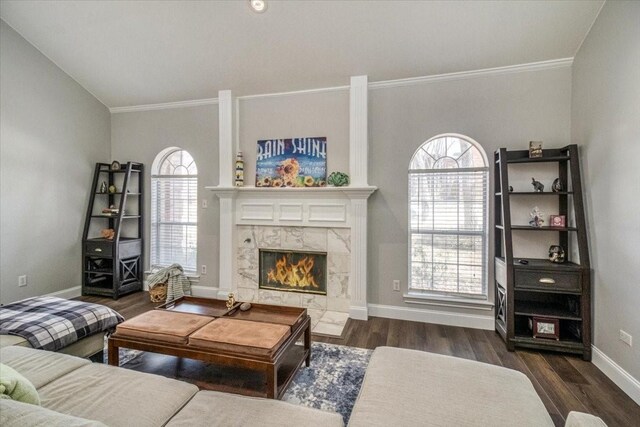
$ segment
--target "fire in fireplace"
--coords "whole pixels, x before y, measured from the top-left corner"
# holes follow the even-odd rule
[[[308,293],[326,295],[326,253],[310,252],[298,252],[261,249],[259,259],[259,288],[264,289]]]

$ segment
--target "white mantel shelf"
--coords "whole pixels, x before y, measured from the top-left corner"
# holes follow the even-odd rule
[[[292,195],[305,195],[321,197],[323,198],[337,196],[346,196],[350,198],[367,198],[377,190],[377,186],[372,186],[356,187],[352,186],[336,187],[283,187],[233,187],[211,186],[204,187],[219,196],[240,194],[250,197],[254,196],[258,199],[270,194],[278,194],[279,196]]]

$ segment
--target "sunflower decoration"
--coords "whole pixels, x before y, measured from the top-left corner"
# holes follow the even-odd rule
[[[263,178],[263,186],[268,187],[270,187],[272,183],[272,181],[271,177],[267,177],[269,176]]]
[[[282,179],[280,178],[274,178],[272,182],[272,186],[275,187],[282,187],[284,183]]]
[[[284,186],[287,187],[294,187],[295,185],[295,181],[290,179],[285,179],[284,182]]]
[[[298,176],[300,170],[300,166],[298,161],[294,158],[290,158],[282,161],[278,167],[276,168],[276,172],[280,175],[285,182],[288,180],[294,181]]]
[[[305,176],[304,179],[304,186],[309,187],[315,186],[314,185],[314,178],[310,176]]]

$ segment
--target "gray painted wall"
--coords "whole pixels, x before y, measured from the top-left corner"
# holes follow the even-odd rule
[[[327,167],[328,173],[335,171],[349,172],[349,90],[342,91],[300,94],[261,98],[239,99],[240,111],[239,142],[245,161],[245,185],[255,185],[255,169],[257,141],[262,139],[323,136],[327,137]]]
[[[193,156],[198,168],[199,205],[198,222],[198,271],[203,264],[207,266],[207,274],[200,277],[200,285],[209,286],[218,286],[219,203],[216,197],[203,187],[218,184],[218,105],[205,105],[193,107],[139,112],[119,113],[113,114],[111,120],[111,157],[120,161],[138,161],[145,164],[145,187],[148,191],[145,200],[146,236],[145,252],[146,269],[149,264],[150,211],[150,175],[152,163],[159,152],[168,147],[179,147],[185,149]],[[208,208],[202,208],[202,199],[207,199]]]
[[[417,308],[424,307],[403,303],[402,293],[407,291],[408,269],[408,249],[407,172],[410,159],[416,149],[424,142],[434,136],[444,133],[458,133],[471,137],[482,145],[491,163],[494,151],[501,146],[511,149],[527,149],[529,140],[543,140],[545,148],[561,147],[570,143],[570,129],[571,71],[569,67],[556,69],[487,76],[461,80],[427,83],[410,86],[374,89],[369,92],[369,144],[369,183],[380,188],[370,199],[369,207],[368,274],[369,303]],[[520,235],[520,243],[524,243],[524,237],[537,239],[524,245],[513,242],[522,249],[515,256],[545,257],[552,236],[541,236],[546,233]],[[535,169],[525,172],[524,180],[513,185],[517,189],[528,190],[531,176],[541,177],[550,184],[555,172]],[[526,223],[528,212],[534,206],[521,206],[512,212],[514,224],[521,215],[521,223]],[[493,267],[492,237],[490,237],[489,290],[492,299]],[[392,279],[400,279],[402,292],[393,292]],[[490,210],[489,230],[492,235],[493,208]],[[553,207],[547,206],[545,214],[551,214]],[[491,169],[491,189],[493,189],[493,170]],[[494,199],[490,194],[489,199],[491,206]],[[481,316],[488,312],[476,312]]]
[[[581,145],[583,158],[583,175],[587,191],[586,204],[590,237],[594,298],[594,345],[636,378],[640,378],[640,319],[637,312],[640,307],[640,224],[640,174],[637,169],[640,156],[640,24],[640,2],[607,2],[575,58],[573,70],[572,137],[574,142]],[[620,328],[634,336],[634,347],[630,348],[617,338]]]
[[[0,20],[0,190],[1,196],[0,219],[0,303],[6,303],[33,296],[54,292],[81,284],[81,236],[95,162],[109,160],[110,119],[109,110],[6,24]],[[28,286],[18,288],[18,275],[28,275]]]

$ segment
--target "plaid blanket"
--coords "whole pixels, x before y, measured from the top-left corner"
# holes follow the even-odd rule
[[[55,351],[59,350],[83,338],[95,333],[113,330],[117,324],[125,320],[119,313],[105,306],[73,300],[45,296],[32,298],[13,303],[0,307],[0,334],[18,335],[26,339],[33,348]]]

